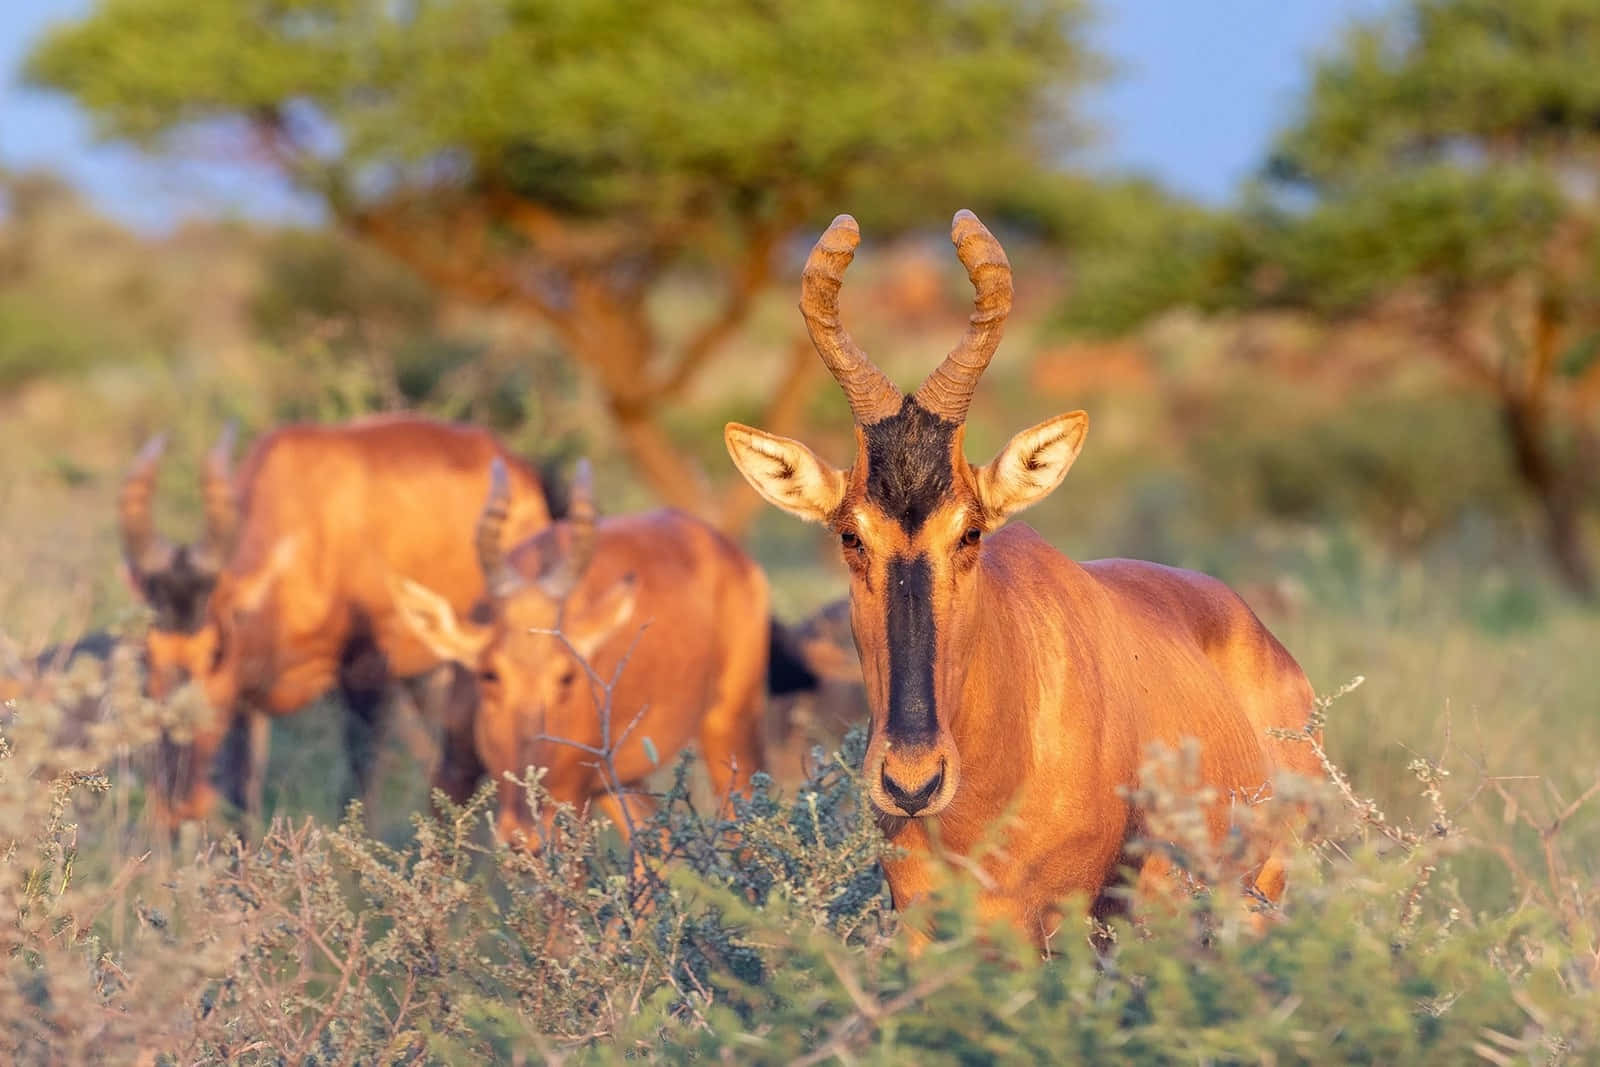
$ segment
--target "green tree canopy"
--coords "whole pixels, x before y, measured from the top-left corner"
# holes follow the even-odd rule
[[[71,94],[93,116],[100,134],[175,153],[225,137],[323,198],[334,217],[457,296],[530,312],[547,323],[606,390],[622,438],[660,494],[676,503],[708,511],[699,480],[657,423],[659,408],[683,390],[738,327],[773,266],[775,243],[795,226],[850,209],[872,225],[923,224],[964,204],[994,210],[1037,195],[1037,178],[1071,141],[1070,94],[1097,66],[1081,44],[1082,0],[917,0],[889,5],[840,0],[719,0],[633,4],[597,0],[101,0],[89,16],[51,32],[30,57],[29,78]],[[687,259],[718,276],[724,299],[708,321],[669,351],[646,311],[646,296],[665,270]]]
[[[1087,262],[1066,321],[1077,329],[1115,333],[1175,304],[1210,309],[1294,307],[1332,318],[1377,316],[1415,334],[1419,351],[1430,352],[1497,397],[1517,471],[1543,510],[1551,552],[1568,584],[1588,597],[1600,592],[1581,529],[1600,459],[1596,417],[1600,410],[1600,285],[1600,64],[1600,8],[1590,0],[1405,0],[1390,14],[1353,25],[1338,48],[1317,62],[1297,120],[1279,137],[1260,179],[1233,212],[1179,216],[1150,236],[1144,255]]]

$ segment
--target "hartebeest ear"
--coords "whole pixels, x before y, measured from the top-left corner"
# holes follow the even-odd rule
[[[636,575],[630,572],[614,583],[576,618],[565,635],[575,651],[585,660],[589,660],[598,649],[632,619],[637,602],[638,581]]]
[[[767,501],[807,521],[825,522],[837,509],[846,492],[846,474],[821,459],[802,443],[736,423],[728,423],[725,429],[725,442],[734,463],[753,488]]]
[[[1088,427],[1088,415],[1082,410],[1056,416],[1015,435],[988,465],[976,469],[978,495],[984,508],[999,521],[1043,499],[1061,483],[1082,448]]]
[[[475,668],[493,633],[489,627],[460,620],[447,600],[436,592],[408,579],[391,577],[389,584],[392,597],[402,620],[431,651],[442,659]]]

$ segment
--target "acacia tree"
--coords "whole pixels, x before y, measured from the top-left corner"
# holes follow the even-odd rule
[[[773,269],[775,246],[794,227],[849,207],[882,225],[949,214],[957,199],[994,206],[1060,151],[1068,123],[1060,101],[1093,67],[1078,39],[1082,0],[915,0],[889,5],[840,0],[720,0],[631,4],[604,0],[101,0],[90,16],[49,33],[29,59],[31,81],[68,92],[95,118],[100,133],[162,151],[246,150],[322,200],[336,222],[390,253],[453,297],[528,314],[547,325],[603,390],[622,444],[663,500],[705,514],[719,511],[701,476],[662,428],[661,409],[679,398],[735,335]],[[686,265],[712,276],[721,301],[706,320],[670,346],[649,311],[649,295],[668,270]],[[799,347],[765,424],[793,425],[812,358]]]
[[[1152,237],[1149,256],[1122,258],[1086,272],[1072,312],[1079,327],[1117,331],[1175,303],[1209,308],[1289,307],[1337,319],[1381,320],[1495,398],[1515,472],[1540,509],[1550,557],[1567,585],[1586,599],[1600,595],[1584,525],[1600,466],[1600,129],[1600,8],[1590,0],[1404,0],[1394,13],[1354,24],[1337,50],[1319,62],[1297,120],[1280,136],[1260,182],[1239,209],[1219,216],[1186,215],[1180,225]]]

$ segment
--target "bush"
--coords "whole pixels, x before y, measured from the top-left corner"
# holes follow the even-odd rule
[[[1306,805],[1310,845],[1296,856],[1286,906],[1264,914],[1226,879],[1202,880],[1228,860],[1187,831],[1202,800],[1177,787],[1193,773],[1197,752],[1164,753],[1147,766],[1143,784],[1156,846],[1177,858],[1193,889],[1130,923],[1063,928],[1044,963],[1009,931],[979,927],[968,891],[928,903],[939,934],[919,958],[904,953],[877,867],[884,845],[858,796],[859,731],[788,795],[763,776],[725,818],[692,803],[692,761],[676,763],[658,807],[625,848],[603,823],[560,810],[535,855],[489,843],[487,787],[465,806],[414,817],[412,840],[390,848],[366,834],[357,805],[338,826],[277,818],[258,842],[214,841],[178,863],[148,854],[103,863],[128,828],[116,793],[139,789],[129,774],[67,768],[123,767],[131,730],[113,719],[86,732],[85,749],[62,764],[47,716],[20,708],[0,739],[1,1042],[15,1063],[79,1062],[113,1046],[146,1063],[416,1063],[729,1059],[749,1063],[874,1059],[921,1062],[1345,1063],[1580,1062],[1600,1048],[1600,957],[1591,921],[1600,893],[1573,877],[1560,832],[1587,796],[1547,817],[1512,812],[1526,833],[1481,841],[1460,828],[1446,770],[1427,758],[1412,764],[1430,815],[1420,826],[1393,823],[1336,773],[1325,791],[1280,785],[1278,800]],[[1452,876],[1461,859],[1499,862],[1520,900],[1495,908],[1463,898]],[[524,784],[530,804],[549,804],[534,773]],[[1502,783],[1482,778],[1468,795],[1495,795]],[[1260,805],[1238,805],[1241,826]]]

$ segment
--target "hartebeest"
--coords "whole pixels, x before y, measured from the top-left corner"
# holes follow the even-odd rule
[[[1076,890],[1105,901],[1142,821],[1122,787],[1132,786],[1148,746],[1193,737],[1202,742],[1201,775],[1222,797],[1208,812],[1213,834],[1225,830],[1229,794],[1259,790],[1280,770],[1316,774],[1310,754],[1268,735],[1269,727],[1301,728],[1313,694],[1296,662],[1234,593],[1213,578],[1148,562],[1114,559],[1076,564],[1022,524],[1001,524],[1060,485],[1084,443],[1089,418],[1076,410],[1017,433],[989,464],[974,467],[963,456],[964,423],[976,383],[996,351],[1013,296],[1010,265],[999,243],[973,214],[962,210],[953,219],[952,239],[977,295],[965,337],[914,394],[904,396],[855,344],[839,321],[837,296],[860,237],[854,219],[841,214],[818,241],[803,270],[801,310],[816,349],[846,393],[856,422],[857,457],[849,470],[834,469],[803,444],[738,424],[726,427],[726,443],[739,470],[769,503],[836,531],[849,574],[852,624],[871,710],[871,734],[864,770],[870,798],[904,855],[885,864],[897,908],[933,889],[946,865],[935,861],[935,846],[969,858],[997,827],[1000,850],[986,855],[982,910],[1045,940],[1062,899]],[[1284,888],[1283,865],[1275,855],[1255,875],[1255,886],[1275,900]]]
[[[481,693],[476,728],[478,757],[499,784],[498,833],[537,849],[540,839],[522,788],[507,778],[535,765],[547,769],[542,783],[556,801],[580,807],[593,799],[626,832],[623,804],[649,806],[642,796],[621,797],[696,736],[719,796],[743,787],[762,764],[760,736],[769,643],[768,586],[762,570],[724,535],[699,520],[671,509],[597,520],[587,462],[572,481],[567,517],[506,553],[501,532],[512,497],[502,469],[495,466],[477,537],[488,596],[467,619],[422,581],[397,582],[396,597],[416,631],[437,652],[475,670]],[[547,824],[555,812],[547,806],[540,814]],[[610,763],[596,754],[610,748]]]
[[[491,460],[501,463],[520,492],[505,524],[507,536],[520,540],[549,525],[545,491],[538,473],[485,430],[407,415],[370,417],[341,425],[294,425],[271,432],[255,443],[235,478],[230,475],[231,432],[208,457],[202,476],[206,536],[197,544],[173,545],[155,534],[149,506],[165,439],[157,438],[142,451],[121,491],[118,510],[129,579],[155,613],[146,640],[149,691],[159,699],[185,680],[198,683],[215,714],[213,724],[197,731],[188,763],[167,786],[169,820],[205,816],[214,798],[209,779],[212,757],[244,707],[277,716],[292,713],[338,686],[349,711],[346,736],[359,785],[368,764],[362,753],[391,680],[426,676],[443,662],[400,621],[388,587],[392,574],[416,575],[463,611],[483,593],[473,530]],[[458,799],[470,793],[480,774],[471,746],[472,684],[465,676],[451,680],[444,718],[444,754],[435,782]],[[254,758],[262,756],[265,719],[256,716]],[[260,789],[260,766],[255,765],[244,799]]]

